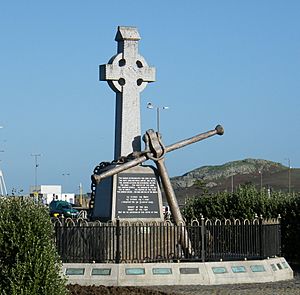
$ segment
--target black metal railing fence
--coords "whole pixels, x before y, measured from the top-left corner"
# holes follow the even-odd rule
[[[280,237],[280,224],[279,219],[268,221],[259,218],[252,220],[206,220],[202,217],[200,221],[194,220],[188,225],[177,226],[169,222],[145,224],[141,222],[133,223],[122,223],[118,220],[114,223],[87,222],[83,220],[58,220],[54,221],[55,241],[62,262],[76,263],[109,262],[117,263],[128,262],[167,262],[190,261],[207,261],[251,259],[261,259],[280,255],[281,248]]]

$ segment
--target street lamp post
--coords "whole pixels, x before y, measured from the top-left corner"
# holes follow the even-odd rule
[[[66,189],[67,177],[64,182],[65,186],[65,194],[67,192]],[[71,173],[63,173],[62,176],[66,176],[66,177],[71,175],[69,174]]]
[[[37,169],[39,166],[38,161],[38,157],[42,156],[40,155],[42,154],[31,154],[31,157],[32,155],[35,159],[35,186],[34,191],[37,192]]]
[[[163,110],[170,109],[168,108],[170,107],[166,106],[161,107],[157,106],[154,105],[150,102],[147,103],[147,108],[150,109],[156,109],[156,114],[157,112],[156,116],[157,122],[157,132],[161,131],[160,130],[160,112],[161,108]]]

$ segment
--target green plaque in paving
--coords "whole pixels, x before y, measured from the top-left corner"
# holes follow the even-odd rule
[[[265,272],[266,271],[263,265],[254,265],[250,266],[250,267],[253,273],[254,272]]]
[[[224,267],[212,267],[212,270],[214,274],[222,274],[227,273],[227,269]]]
[[[246,272],[246,268],[243,266],[232,266],[231,268],[233,273],[245,273]]]
[[[145,269],[143,268],[126,268],[125,271],[126,275],[145,275]]]
[[[65,274],[68,275],[84,275],[85,269],[86,268],[67,268]]]
[[[180,268],[180,273],[183,274],[199,274],[199,268]]]
[[[152,271],[153,275],[168,275],[172,274],[172,269],[170,268],[153,268]]]
[[[288,267],[288,266],[286,262],[282,262],[282,265],[285,266],[283,267],[287,269]]]
[[[271,264],[271,267],[273,271],[277,271],[277,269],[275,265],[276,264]]]
[[[105,275],[103,276],[111,275],[111,269],[109,268],[93,268],[92,271],[92,275]]]

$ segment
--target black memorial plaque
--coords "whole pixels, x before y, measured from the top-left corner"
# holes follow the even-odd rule
[[[160,218],[160,213],[158,195],[158,185],[157,180],[155,174],[146,173],[122,173],[117,176],[116,206],[116,217],[123,218]]]

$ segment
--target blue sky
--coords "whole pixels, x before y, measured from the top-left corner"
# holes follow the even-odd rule
[[[300,167],[299,141],[300,127],[300,32],[300,1],[229,1],[202,1],[198,0],[182,1],[134,1],[68,1],[12,1],[0,1],[0,33],[1,37],[0,74],[0,125],[5,126],[0,131],[0,162],[9,192],[13,189],[28,191],[30,185],[34,185],[34,158],[30,155],[39,153],[38,184],[62,184],[67,191],[77,192],[81,181],[85,192],[90,191],[90,177],[96,163],[113,160],[115,95],[105,82],[98,82],[98,65],[106,63],[116,52],[115,34],[118,25],[137,26],[141,36],[139,50],[150,66],[156,67],[156,82],[148,85],[141,95],[142,131],[156,127],[155,112],[146,108],[148,100],[159,106],[169,106],[168,110],[161,111],[161,132],[166,145],[214,128],[218,124],[223,124],[225,131],[224,136],[212,138],[167,155],[166,163],[171,176],[179,175],[203,165],[219,165],[230,161],[248,158],[263,158],[288,165],[287,157],[293,167]]]

